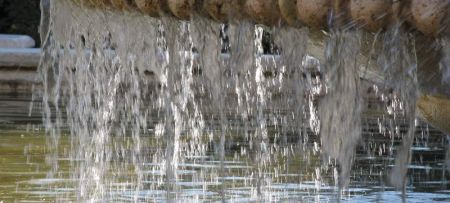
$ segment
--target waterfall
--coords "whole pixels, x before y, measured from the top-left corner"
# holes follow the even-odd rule
[[[200,14],[192,14],[190,21],[182,21],[166,14],[156,18],[135,13],[81,7],[71,1],[52,0],[50,4],[50,19],[39,70],[44,88],[43,100],[44,106],[43,120],[48,138],[48,152],[47,161],[52,167],[47,176],[56,178],[68,175],[59,173],[58,160],[67,159],[70,163],[70,178],[73,182],[64,186],[74,189],[75,196],[60,197],[59,201],[70,199],[85,202],[107,202],[117,200],[141,202],[150,201],[231,201],[235,199],[257,201],[279,201],[299,198],[300,193],[312,196],[315,201],[321,201],[325,192],[327,201],[345,197],[335,194],[351,187],[354,179],[352,168],[357,152],[363,140],[365,94],[360,72],[361,66],[359,59],[363,50],[363,33],[354,27],[315,34],[322,36],[326,41],[321,60],[311,56],[311,32],[305,27],[300,28],[277,26],[267,27],[244,20],[223,25]],[[385,76],[385,83],[372,86],[382,98],[384,117],[378,117],[379,134],[404,139],[403,144],[395,151],[393,145],[380,147],[380,154],[389,151],[396,156],[396,165],[391,171],[391,184],[399,188],[405,188],[407,171],[416,129],[417,65],[412,38],[399,25],[389,29],[372,48],[380,54],[371,57]],[[66,136],[70,139],[70,148],[59,151],[58,146]],[[448,57],[441,61],[444,78],[448,76]],[[444,50],[448,56],[448,44],[445,40]],[[270,48],[264,43],[271,40]],[[292,191],[299,193],[288,197]]]

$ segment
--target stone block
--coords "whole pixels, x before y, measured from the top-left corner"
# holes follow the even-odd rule
[[[41,55],[41,50],[38,48],[0,48],[0,67],[37,67],[39,63]]]
[[[0,48],[31,48],[35,46],[35,42],[30,36],[24,35],[16,35],[4,34],[0,34]]]

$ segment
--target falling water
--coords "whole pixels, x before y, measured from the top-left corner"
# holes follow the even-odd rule
[[[281,47],[281,61],[278,81],[281,94],[286,98],[283,103],[277,104],[281,106],[290,106],[294,107],[293,111],[293,115],[286,114],[282,115],[283,119],[282,128],[286,131],[288,127],[289,121],[295,122],[291,124],[296,127],[295,131],[299,132],[302,137],[300,139],[303,143],[307,143],[307,133],[304,132],[306,128],[304,124],[305,116],[305,92],[313,93],[311,82],[305,81],[303,74],[308,71],[304,68],[308,65],[303,63],[306,59],[306,55],[308,36],[308,30],[305,28],[300,29],[292,28],[279,28],[275,33],[275,43]],[[283,143],[286,143],[286,132],[283,132]],[[311,84],[308,88],[306,84]],[[286,95],[294,95],[291,97]]]
[[[332,194],[349,185],[352,165],[358,145],[361,141],[362,129],[363,93],[357,61],[360,51],[362,36],[359,30],[337,30],[327,34],[324,64],[308,55],[309,32],[307,28],[268,28],[245,20],[227,25],[220,24],[198,14],[193,15],[191,21],[180,21],[166,15],[158,19],[138,14],[82,8],[70,1],[52,1],[49,29],[39,70],[44,84],[44,123],[49,139],[48,164],[53,167],[47,176],[56,178],[65,174],[58,174],[58,162],[61,158],[70,160],[71,178],[75,182],[66,186],[75,188],[76,201],[109,202],[119,197],[134,201],[173,201],[183,199],[188,201],[219,200],[226,201],[235,198],[249,198],[256,201],[286,200],[293,184],[316,201],[323,200],[322,192],[330,189]],[[385,134],[404,137],[403,145],[397,152],[396,166],[392,172],[392,184],[404,188],[407,165],[411,155],[410,149],[415,129],[416,63],[411,50],[411,38],[399,28],[392,28],[384,37],[377,61],[387,77],[384,89],[393,89],[385,108],[393,115],[392,129],[397,129],[406,117],[408,132],[392,130]],[[263,44],[263,36],[270,31],[274,39],[274,54],[268,56]],[[60,153],[57,146],[63,136],[70,136],[70,149]],[[184,184],[194,185],[195,189],[186,189]],[[60,201],[74,197],[60,197]]]
[[[360,38],[359,33],[355,31],[337,31],[332,33],[327,45],[326,56],[326,67],[325,74],[327,85],[327,94],[321,102],[319,107],[320,123],[320,133],[323,150],[332,158],[337,159],[340,169],[339,186],[347,186],[353,159],[354,152],[361,135],[361,111],[362,105],[358,71],[358,67],[356,60],[359,48]]]
[[[443,58],[440,64],[442,73],[442,83],[446,86],[450,86],[450,85],[448,81],[450,81],[450,37],[445,37],[442,39],[443,54]],[[450,92],[446,92],[446,93],[450,93]]]
[[[130,15],[124,16],[108,13],[84,10],[68,1],[52,1],[51,26],[50,32],[45,45],[47,47],[43,61],[40,66],[40,71],[44,78],[46,95],[44,101],[47,106],[46,119],[46,127],[51,135],[50,144],[57,147],[63,121],[61,115],[64,111],[59,107],[61,102],[65,103],[71,139],[72,151],[69,155],[74,167],[73,178],[79,180],[77,200],[88,201],[106,200],[112,198],[109,190],[113,187],[121,187],[121,185],[113,186],[130,171],[134,171],[134,191],[139,191],[141,178],[140,169],[144,158],[140,156],[141,144],[140,136],[147,123],[146,119],[148,110],[140,110],[146,101],[141,97],[148,94],[147,89],[143,87],[150,84],[142,79],[146,70],[140,70],[138,65],[147,64],[151,71],[155,71],[156,61],[143,61],[146,56],[154,60],[157,56],[155,50],[157,33],[155,29],[158,24],[155,20],[138,18]],[[50,111],[50,105],[55,106],[56,112],[56,119]],[[136,27],[141,27],[142,32],[133,32]],[[124,163],[118,161],[122,158],[128,161]],[[124,136],[132,134],[131,138]],[[55,156],[51,159],[57,160]]]
[[[209,19],[196,15],[194,15],[192,20],[193,34],[193,40],[199,54],[199,65],[202,69],[202,74],[206,76],[207,80],[204,82],[208,84],[207,89],[211,90],[209,97],[213,103],[211,111],[218,110],[220,126],[218,132],[212,131],[212,137],[217,137],[219,140],[219,145],[218,150],[220,162],[220,177],[225,177],[224,163],[225,161],[225,144],[226,136],[229,132],[227,125],[227,108],[225,105],[226,96],[228,93],[227,83],[228,79],[224,76],[224,65],[221,61],[221,52],[222,42],[220,34],[224,32],[225,26],[217,23]],[[224,193],[225,195],[225,189],[222,184],[220,193],[221,193],[222,200],[225,200]]]
[[[378,60],[380,65],[385,72],[386,80],[386,85],[391,88],[394,94],[388,106],[388,110],[394,117],[394,123],[398,123],[396,128],[401,128],[400,123],[400,119],[406,119],[407,126],[404,134],[400,130],[396,130],[389,136],[399,136],[404,138],[402,146],[398,149],[395,166],[390,175],[391,184],[398,188],[406,189],[406,180],[407,166],[411,160],[411,147],[413,143],[415,131],[415,114],[417,94],[417,83],[416,68],[417,64],[414,53],[414,47],[410,38],[407,33],[403,30],[401,26],[395,26],[385,33],[382,43],[382,49],[381,54]]]
[[[443,89],[447,89],[447,92],[444,92],[444,94],[450,94],[450,43],[450,38],[449,36],[441,38],[442,42],[443,58],[440,64],[440,68],[442,73],[442,80],[441,82],[445,88]],[[445,166],[448,171],[450,171],[450,143],[449,141],[447,148],[447,152],[446,157]],[[447,134],[447,138],[448,140],[448,136]]]

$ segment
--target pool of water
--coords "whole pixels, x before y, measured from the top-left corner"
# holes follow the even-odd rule
[[[215,141],[207,143],[208,149],[204,156],[186,155],[177,167],[178,179],[169,185],[164,180],[162,170],[157,170],[160,163],[147,159],[141,163],[139,176],[126,159],[122,160],[114,160],[114,164],[130,168],[129,170],[109,171],[107,175],[114,178],[107,182],[106,202],[157,202],[174,201],[179,202],[206,201],[255,202],[259,201],[326,202],[334,202],[340,199],[346,202],[397,202],[404,200],[411,202],[450,202],[450,177],[445,169],[445,161],[447,150],[447,138],[441,134],[429,132],[433,129],[421,126],[417,131],[416,140],[414,144],[412,162],[408,167],[408,182],[405,196],[390,185],[387,177],[394,164],[395,155],[379,149],[399,144],[390,138],[379,136],[365,132],[363,141],[358,148],[352,171],[350,184],[348,188],[340,192],[336,184],[336,174],[338,169],[333,162],[321,156],[317,146],[320,140],[312,135],[305,146],[297,146],[297,142],[293,141],[284,146],[277,146],[278,151],[270,152],[271,160],[259,176],[255,175],[258,171],[257,163],[249,156],[252,152],[240,137],[245,136],[238,134],[230,136],[226,144],[226,156],[222,166],[219,157],[214,149]],[[57,157],[58,168],[54,169],[50,158],[55,156],[48,146],[48,140],[40,124],[39,101],[35,104],[32,113],[28,113],[31,99],[30,95],[2,95],[0,110],[0,202],[28,202],[77,201],[80,179],[76,178],[77,166],[87,160],[74,160],[72,154],[71,136],[64,135],[60,138]],[[163,149],[162,145],[154,144],[152,134],[142,138],[143,156],[152,157],[152,153]],[[136,177],[139,177],[140,191],[135,191]],[[126,138],[114,142],[127,142]],[[275,141],[270,145],[278,145]]]

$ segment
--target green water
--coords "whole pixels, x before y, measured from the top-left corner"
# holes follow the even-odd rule
[[[28,117],[29,96],[9,95],[8,97],[2,96],[0,111],[0,202],[64,202],[77,201],[79,182],[76,177],[77,167],[84,160],[73,160],[70,136],[64,135],[60,138],[58,148],[58,170],[52,170],[53,166],[49,161],[54,152],[47,147],[48,138],[42,130],[39,119],[39,103],[35,106],[31,117]],[[237,132],[226,137],[224,171],[220,171],[220,157],[216,150],[219,140],[204,140],[208,147],[205,157],[187,156],[178,165],[177,172],[179,176],[172,189],[167,190],[161,171],[155,169],[158,164],[149,159],[142,162],[142,190],[137,194],[133,191],[136,175],[128,160],[115,160],[114,164],[128,168],[122,168],[119,173],[112,171],[108,172],[108,176],[114,177],[107,187],[110,189],[109,202],[161,202],[173,200],[177,202],[208,202],[221,201],[223,197],[231,202],[258,202],[254,186],[255,178],[253,174],[258,165],[252,158],[252,152],[242,134]],[[271,161],[264,172],[263,198],[275,201],[336,202],[335,162],[323,159],[315,146],[319,141],[319,137],[311,136],[305,148],[297,146],[296,136],[288,135],[286,147],[276,147],[280,150],[271,153]],[[397,202],[402,200],[401,193],[389,186],[388,175],[394,163],[395,155],[387,152],[379,153],[380,148],[400,145],[400,140],[378,135],[365,127],[363,134],[363,142],[358,146],[351,174],[349,187],[341,198],[349,202]],[[447,146],[447,137],[421,123],[417,130],[414,144],[412,162],[408,169],[407,202],[450,202],[449,174],[444,165]],[[158,143],[153,136],[142,136],[143,157],[151,157],[155,151],[162,150],[166,147]],[[270,146],[277,145],[276,138],[269,127]],[[112,142],[130,142],[127,137]],[[130,145],[125,149],[130,151]]]
[[[8,130],[5,132],[0,133],[0,200],[7,202],[12,202],[17,201],[21,202],[28,201],[50,201],[53,193],[66,193],[59,187],[65,183],[70,182],[70,180],[56,179],[51,179],[47,178],[47,174],[50,168],[45,162],[46,158],[46,148],[44,135],[40,132],[30,132],[14,130]],[[60,160],[60,174],[68,177],[70,167],[68,161]],[[60,145],[61,149],[65,149],[69,146],[67,140]],[[50,191],[50,188],[60,188],[60,190]]]
[[[76,180],[71,178],[72,169],[69,158],[70,145],[69,137],[62,137],[59,147],[59,170],[53,177],[49,177],[50,168],[46,161],[46,156],[49,152],[46,148],[46,137],[39,131],[12,130],[8,129],[0,132],[0,202],[44,202],[76,200]],[[251,161],[244,159],[226,162],[227,176],[220,179],[200,181],[195,179],[195,174],[204,173],[216,174],[220,163],[212,157],[193,158],[188,162],[180,165],[179,174],[182,174],[178,183],[178,191],[174,192],[173,197],[183,197],[193,200],[201,196],[208,201],[219,200],[220,184],[224,184],[227,189],[227,196],[237,201],[248,199],[251,200],[250,173],[252,166]],[[307,201],[321,200],[325,202],[332,201],[334,186],[329,184],[332,178],[330,173],[324,172],[320,182],[314,181],[315,171],[320,164],[319,157],[313,156],[309,159],[302,159],[298,156],[289,161],[289,168],[285,171],[278,171],[279,175],[272,174],[272,181],[269,187],[276,200],[303,199]],[[408,194],[412,202],[418,201],[429,202],[438,201],[446,202],[450,200],[450,192],[448,184],[448,177],[442,169],[442,161],[430,159],[442,159],[442,151],[425,148],[416,148],[415,153],[417,159],[424,158],[429,159],[420,164],[411,165],[409,178],[411,182],[408,187]],[[387,186],[381,187],[384,183],[383,177],[376,173],[380,172],[386,173],[377,169],[391,157],[375,157],[365,156],[360,153],[353,170],[351,185],[348,193],[345,199],[351,202],[382,202],[386,200],[400,200],[400,194]],[[146,201],[162,201],[166,194],[160,190],[149,186],[158,182],[158,173],[154,171],[152,175],[146,177],[145,183],[150,187],[139,196]],[[117,183],[119,189],[116,201],[123,202],[132,201],[132,197],[124,188],[128,181]],[[228,159],[231,159],[232,151],[227,151]],[[283,165],[285,160],[275,164]],[[149,166],[156,163],[144,163]],[[130,172],[130,176],[134,175]]]

